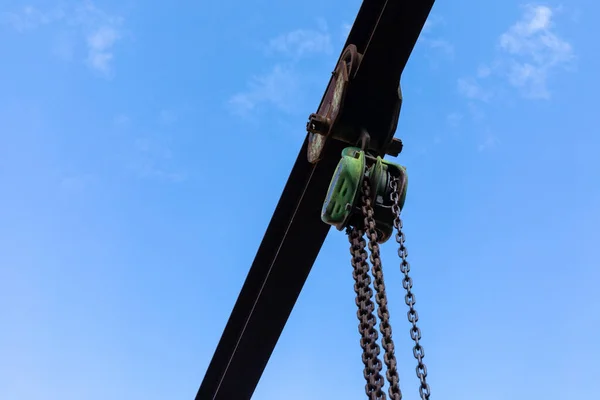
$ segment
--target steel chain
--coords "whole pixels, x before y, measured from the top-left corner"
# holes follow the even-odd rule
[[[356,303],[358,307],[357,315],[359,322],[358,329],[361,335],[360,344],[363,350],[362,359],[364,366],[364,376],[367,381],[365,388],[365,392],[370,400],[387,400],[383,388],[385,381],[381,375],[382,363],[379,357],[380,349],[377,342],[378,334],[375,328],[376,318],[373,312],[375,307],[372,300],[373,294],[370,286],[371,280],[368,273],[369,269],[367,261],[366,242],[363,236],[365,232],[355,227],[347,228],[347,232],[350,244],[350,252],[352,256],[351,263],[353,267],[353,277],[355,281],[354,288],[356,295]]]
[[[369,241],[368,246],[371,254],[370,259],[372,266],[372,272],[374,279],[374,286],[376,293],[376,300],[378,307],[378,316],[380,320],[379,328],[382,335],[382,346],[385,350],[384,355],[384,361],[387,367],[386,376],[390,384],[388,391],[391,400],[402,400],[402,395],[399,384],[399,375],[397,369],[397,361],[395,356],[394,345],[392,338],[392,329],[389,320],[389,314],[387,298],[379,246],[377,242],[378,237],[370,193],[371,189],[367,178],[363,180],[362,193],[362,212],[364,219],[364,225]]]
[[[356,303],[358,307],[359,331],[361,335],[361,346],[363,350],[364,375],[367,382],[365,390],[370,400],[385,400],[386,396],[383,390],[384,380],[381,374],[382,364],[379,358],[380,349],[377,343],[378,335],[375,329],[376,319],[373,313],[375,307],[372,300],[373,294],[370,286],[369,265],[367,261],[366,242],[363,236],[366,230],[369,241],[370,258],[380,322],[379,328],[382,335],[382,345],[384,349],[384,361],[387,367],[386,377],[390,383],[389,392],[390,400],[402,400],[402,395],[399,385],[399,378],[387,303],[386,289],[384,281],[373,207],[371,203],[369,181],[366,177],[362,187],[361,210],[363,215],[364,231],[356,227],[348,228],[347,232],[351,246],[350,251],[352,256],[353,276],[355,281]],[[413,282],[409,275],[410,265],[407,260],[407,252],[401,217],[399,184],[396,178],[391,181],[391,196],[394,219],[393,225],[397,231],[396,240],[399,245],[398,254],[401,259],[400,269],[404,276],[402,285],[406,291],[405,302],[409,308],[407,315],[411,324],[410,335],[415,344],[413,348],[413,355],[417,361],[416,374],[420,381],[419,392],[421,400],[430,400],[430,388],[427,382],[427,369],[423,361],[425,354],[420,342],[421,332],[417,325],[418,314],[414,307],[416,300],[412,290]]]
[[[399,245],[398,254],[401,259],[400,269],[404,276],[403,281],[403,286],[406,291],[405,300],[406,305],[410,307],[407,315],[409,321],[412,325],[410,332],[411,337],[415,344],[413,348],[413,355],[417,361],[416,374],[420,381],[419,391],[421,400],[428,400],[430,397],[430,388],[427,382],[427,369],[423,361],[424,355],[424,350],[420,342],[421,336],[421,332],[417,325],[418,318],[418,314],[414,307],[416,300],[412,290],[413,282],[409,275],[410,269],[410,265],[407,260],[407,250],[405,246],[405,236],[402,229],[403,227],[402,221],[400,216],[401,212],[399,202],[399,188],[398,179],[393,179],[391,184],[392,188],[391,200],[393,201],[392,210],[394,214],[394,226],[397,230],[396,239]]]

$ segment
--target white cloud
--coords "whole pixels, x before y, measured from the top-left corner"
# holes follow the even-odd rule
[[[485,136],[483,142],[479,144],[478,149],[478,151],[482,152],[488,150],[489,150],[497,146],[499,142],[497,137],[490,132],[492,131],[487,130],[485,134]]]
[[[78,26],[83,30],[86,40],[87,52],[86,63],[94,71],[107,78],[112,76],[114,72],[112,65],[114,61],[114,47],[117,41],[122,37],[121,32],[121,28],[123,21],[123,17],[111,15],[96,7],[92,1],[85,1],[76,8],[73,15],[70,19],[71,23]]]
[[[340,30],[340,35],[341,41],[345,42],[352,28],[352,24],[347,23],[343,23]]]
[[[273,39],[269,42],[268,49],[270,51],[279,53],[296,58],[305,56],[311,54],[318,54],[323,53],[328,54],[332,52],[332,45],[330,35],[326,31],[298,29],[279,36]]]
[[[115,116],[113,120],[113,124],[117,127],[125,127],[129,126],[131,122],[131,118],[128,115],[124,114],[120,114],[116,116]]]
[[[66,31],[57,32],[51,40],[52,42],[50,46],[51,48],[52,54],[61,59],[68,62],[72,61],[76,55],[76,45],[78,41],[70,32]]]
[[[486,117],[485,113],[480,106],[472,101],[468,101],[467,108],[470,115],[473,121],[478,122],[482,121]]]
[[[454,47],[449,41],[442,39],[428,39],[424,41],[433,49],[438,49],[447,55],[452,56],[454,55]]]
[[[525,12],[521,19],[500,36],[500,47],[508,57],[506,65],[506,75],[510,83],[519,89],[526,97],[547,99],[551,96],[548,87],[548,78],[553,71],[569,66],[574,59],[574,52],[571,44],[558,36],[553,30],[553,10],[545,6],[530,6],[525,7]]]
[[[501,46],[512,53],[522,53],[524,49],[528,54],[538,46],[529,40],[536,34],[547,31],[550,26],[552,13],[551,9],[545,6],[527,6],[526,11],[521,20],[516,23],[506,32],[501,35],[500,40]]]
[[[33,30],[37,27],[59,23],[66,27],[74,28],[77,33],[77,41],[84,40],[87,52],[85,63],[93,70],[106,77],[110,77],[113,72],[112,65],[114,61],[114,45],[121,37],[121,26],[123,21],[122,17],[111,15],[96,7],[92,1],[84,1],[71,8],[58,8],[48,11],[42,11],[32,6],[27,6],[13,12],[7,12],[0,14],[0,23],[10,26],[16,31],[20,33]],[[61,37],[55,38],[52,46],[55,54],[67,61],[72,58],[76,40],[65,36],[64,31]]]
[[[111,74],[111,63],[114,57],[112,49],[115,43],[119,38],[119,34],[113,27],[107,26],[103,26],[90,33],[87,38],[88,54],[87,61],[91,68],[105,75]]]
[[[423,25],[422,33],[425,34],[431,33],[432,29],[436,26],[439,26],[445,24],[445,21],[443,17],[439,15],[434,14],[430,14],[425,22],[424,27]]]
[[[247,91],[240,92],[231,97],[229,104],[234,112],[239,115],[246,115],[250,112],[255,110],[260,104],[267,103],[276,107],[283,111],[291,111],[294,98],[298,91],[300,85],[298,76],[292,68],[277,64],[273,68],[270,72],[264,75],[253,77],[248,85],[249,87]]]
[[[480,78],[484,78],[488,77],[492,73],[492,69],[488,66],[484,65],[482,65],[478,68],[477,73],[477,77]]]
[[[436,51],[436,59],[440,52],[447,57],[452,58],[454,57],[454,45],[447,40],[438,36],[436,37],[433,36],[434,29],[445,24],[445,20],[439,15],[430,15],[426,21],[422,30],[421,34],[418,39],[419,42]],[[429,57],[433,62],[432,66],[437,67],[437,60],[433,60]]]
[[[493,76],[500,78],[519,91],[523,97],[533,99],[549,99],[551,95],[549,88],[549,80],[553,73],[570,67],[575,58],[572,46],[555,32],[553,19],[554,11],[550,7],[527,5],[521,19],[511,26],[499,38],[498,54],[492,64],[479,66],[475,78],[462,78],[459,82],[459,92],[468,98],[488,101],[492,96],[492,89],[484,88],[483,79]]]
[[[167,109],[161,109],[159,113],[159,121],[163,124],[171,124],[177,121],[177,115],[173,110]]]
[[[271,70],[264,74],[251,77],[247,85],[247,89],[234,94],[228,101],[228,106],[233,113],[241,116],[248,117],[262,105],[271,105],[283,112],[292,112],[297,104],[302,93],[302,80],[301,75],[297,73],[297,65],[301,59],[316,55],[330,55],[333,50],[331,38],[325,20],[317,20],[318,29],[298,29],[280,35],[269,41],[265,49],[267,54],[280,57],[279,62],[275,63]]]
[[[47,25],[62,19],[65,17],[65,13],[62,9],[58,8],[48,11],[42,11],[32,6],[26,6],[15,12],[6,12],[0,13],[0,23],[11,27],[15,30],[20,33],[31,30],[43,25]]]
[[[140,130],[133,122],[132,118],[126,114],[120,113],[113,118],[114,133],[118,131],[119,143],[125,146],[121,154],[123,166],[135,178],[161,181],[166,182],[178,183],[186,180],[188,175],[177,159],[173,144],[174,132],[136,134]],[[162,110],[157,117],[162,121],[162,117],[170,118],[174,115],[170,111]]]
[[[483,89],[476,79],[470,78],[462,78],[458,80],[458,90],[461,94],[470,99],[480,100],[485,102],[489,101],[492,96],[490,92]]]
[[[448,124],[449,125],[453,127],[457,127],[463,119],[463,115],[459,113],[455,112],[454,112],[447,115],[446,120]]]

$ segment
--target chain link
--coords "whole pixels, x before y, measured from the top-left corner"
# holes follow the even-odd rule
[[[376,319],[374,312],[375,306],[372,300],[373,294],[369,272],[368,255],[366,249],[367,245],[364,237],[365,231],[369,240],[368,245],[376,294],[377,312],[380,322],[379,329],[382,335],[382,345],[384,349],[384,361],[387,367],[386,376],[390,384],[388,392],[391,400],[402,400],[402,395],[399,385],[399,377],[387,303],[387,298],[375,220],[371,197],[369,179],[365,178],[362,188],[361,209],[363,217],[364,230],[355,227],[347,228],[352,258],[354,285],[361,338],[360,344],[363,350],[364,376],[367,381],[365,391],[370,400],[387,400],[383,387],[385,382],[381,374],[382,363],[379,357],[380,349],[377,343],[378,334],[375,329]],[[396,240],[399,245],[398,254],[401,259],[400,269],[404,276],[402,283],[406,291],[405,302],[409,308],[407,315],[411,324],[410,335],[415,344],[413,348],[413,355],[417,361],[416,374],[420,381],[419,392],[421,400],[430,400],[430,388],[427,382],[427,369],[423,361],[425,354],[420,342],[421,332],[417,325],[418,314],[414,307],[416,300],[412,290],[413,282],[409,275],[410,265],[407,260],[407,252],[401,217],[399,183],[399,179],[392,179],[391,184],[392,209],[394,216],[394,226],[397,231]]]
[[[405,246],[405,236],[402,230],[403,226],[402,221],[400,216],[401,212],[399,202],[399,188],[398,179],[393,179],[391,184],[392,188],[391,200],[393,201],[392,210],[395,216],[394,225],[397,231],[396,236],[396,240],[399,245],[398,255],[401,259],[400,269],[404,276],[403,281],[403,286],[406,291],[405,300],[406,305],[410,307],[407,314],[409,322],[413,325],[410,330],[410,335],[415,344],[413,348],[413,355],[417,361],[416,374],[420,381],[419,392],[421,400],[428,400],[430,397],[430,388],[426,380],[427,374],[427,369],[423,361],[424,355],[424,350],[420,342],[421,336],[421,332],[417,325],[418,318],[418,314],[414,307],[416,300],[412,290],[413,282],[409,275],[410,269],[410,265],[407,260],[407,250]]]
[[[388,391],[391,400],[402,400],[402,394],[399,385],[399,375],[397,369],[397,364],[392,337],[392,329],[389,320],[389,315],[386,291],[383,274],[379,245],[377,242],[378,236],[376,229],[376,223],[374,217],[374,212],[371,202],[370,193],[371,189],[367,178],[363,180],[362,193],[362,212],[364,219],[364,224],[369,242],[368,246],[371,254],[370,260],[372,265],[372,272],[374,279],[374,286],[376,293],[376,300],[378,307],[378,316],[380,320],[379,328],[382,335],[382,346],[385,350],[384,357],[384,361],[387,367],[386,376],[390,385]]]
[[[361,335],[360,344],[363,350],[362,359],[364,366],[364,376],[367,381],[365,388],[365,392],[370,400],[387,400],[383,388],[385,381],[381,375],[382,363],[379,357],[380,349],[377,342],[378,334],[375,328],[376,318],[373,312],[375,307],[372,300],[373,294],[370,286],[371,280],[368,273],[369,269],[367,261],[366,242],[363,236],[364,232],[355,227],[346,229],[350,244],[350,252],[352,256],[351,263],[353,267],[353,277],[355,281],[354,288],[356,295],[356,303],[358,307],[357,316],[359,320],[359,331]]]

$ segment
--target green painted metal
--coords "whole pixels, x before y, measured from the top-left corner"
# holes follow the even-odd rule
[[[342,158],[338,164],[328,190],[326,198],[322,208],[321,219],[326,223],[336,227],[338,230],[342,230],[347,224],[349,219],[352,214],[354,205],[358,199],[359,194],[366,167],[364,151],[363,153],[359,148],[349,147],[342,150]]]
[[[405,201],[408,181],[405,167],[391,162],[380,157],[375,158],[366,156],[361,149],[354,147],[347,147],[342,152],[342,158],[338,164],[328,190],[321,214],[322,221],[341,230],[349,225],[362,224],[362,216],[358,211],[362,182],[366,175],[369,179],[371,190],[371,200],[374,210],[379,243],[384,243],[389,239],[393,231],[394,214],[392,210],[391,191],[391,179],[400,179],[398,187],[400,191],[399,205],[402,210]]]

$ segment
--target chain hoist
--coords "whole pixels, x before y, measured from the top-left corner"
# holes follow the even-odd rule
[[[424,350],[420,343],[421,332],[417,325],[418,315],[414,307],[416,298],[412,292],[412,282],[405,244],[405,238],[400,214],[405,201],[407,186],[407,175],[404,167],[370,155],[358,147],[345,148],[330,185],[322,210],[322,220],[340,230],[345,229],[349,239],[358,317],[364,376],[366,380],[365,392],[370,400],[387,400],[384,390],[385,380],[381,373],[384,362],[387,367],[385,377],[389,383],[388,394],[391,400],[402,399],[389,315],[387,298],[379,245],[386,242],[396,229],[396,240],[399,245],[400,269],[403,274],[403,286],[406,292],[405,302],[409,308],[408,319],[411,324],[410,335],[414,343],[413,354],[417,361],[416,374],[420,381],[419,392],[421,400],[430,399],[430,389],[427,383],[427,369],[423,362]],[[379,357],[381,350],[377,342],[379,334],[375,328],[379,317],[379,329],[383,351],[383,364]],[[374,288],[377,313],[376,317],[371,284]],[[370,253],[370,258],[367,253],[367,247]]]

